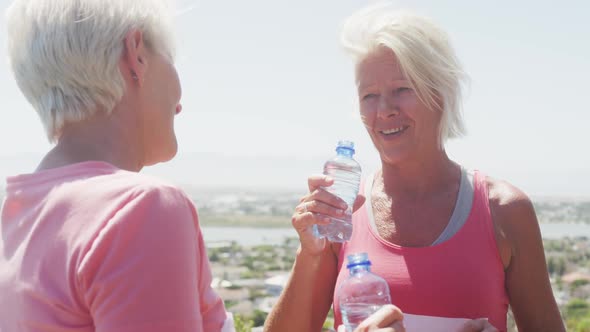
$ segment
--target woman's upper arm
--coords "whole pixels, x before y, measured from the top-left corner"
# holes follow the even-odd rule
[[[532,202],[523,192],[508,183],[496,181],[490,187],[490,200],[493,219],[497,229],[496,231],[501,257],[503,252],[510,255],[508,263],[505,267],[506,287],[515,319],[520,331],[565,331],[558,308],[553,295],[546,264],[542,239],[539,226]]]

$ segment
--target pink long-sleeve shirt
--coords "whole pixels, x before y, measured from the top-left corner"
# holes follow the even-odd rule
[[[85,162],[64,167],[7,178],[6,197],[2,207],[0,235],[0,332],[32,331],[71,332],[197,331],[220,331],[226,318],[223,302],[210,287],[211,273],[194,205],[182,191],[153,178],[140,174],[121,170],[102,162]]]

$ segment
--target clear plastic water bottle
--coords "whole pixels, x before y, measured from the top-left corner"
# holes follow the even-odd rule
[[[358,327],[360,323],[383,306],[391,303],[390,292],[387,282],[381,277],[370,272],[370,263],[367,253],[349,254],[347,267],[351,275],[341,285],[337,291],[337,296],[339,305],[346,331],[351,332]]]
[[[341,198],[347,203],[348,207],[343,217],[339,218],[331,217],[331,224],[323,225],[314,225],[314,232],[317,237],[322,238],[326,237],[329,241],[336,242],[344,242],[350,239],[352,232],[352,212],[353,204],[358,194],[361,176],[361,166],[352,158],[355,152],[354,147],[354,143],[349,141],[339,141],[336,149],[337,155],[327,161],[324,165],[324,174],[329,176],[335,179],[333,185],[325,188],[327,191]]]

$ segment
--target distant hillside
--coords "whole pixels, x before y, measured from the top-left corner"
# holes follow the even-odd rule
[[[184,188],[195,202],[203,221],[207,224],[224,224],[233,225],[240,224],[252,226],[290,226],[290,217],[303,191],[298,192],[293,190],[275,190],[213,189],[206,190],[189,187]],[[590,199],[570,198],[532,198],[540,223],[590,223]]]
[[[325,156],[300,156],[296,157],[278,156],[231,156],[215,153],[185,153],[181,151],[175,159],[169,162],[144,169],[144,173],[151,174],[168,180],[186,190],[196,203],[204,221],[227,223],[236,223],[232,216],[246,216],[241,221],[256,220],[251,216],[259,216],[267,222],[287,223],[298,198],[307,191],[307,176],[321,172],[324,160],[330,155],[329,150]],[[531,170],[530,174],[514,173],[514,180],[490,170],[495,177],[509,180],[531,195],[541,222],[577,222],[590,223],[590,177],[587,171],[553,174],[547,174],[537,170]],[[4,195],[4,176],[33,171],[42,154],[24,153],[17,156],[0,156],[0,200]],[[375,160],[361,160],[366,175],[376,168]]]
[[[590,224],[590,200],[574,199],[558,199],[550,200],[544,199],[542,200],[534,200],[534,206],[540,222],[551,223],[567,222],[570,223],[586,223]]]

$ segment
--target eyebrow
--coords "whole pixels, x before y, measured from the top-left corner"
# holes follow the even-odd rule
[[[394,85],[398,84],[409,85],[410,83],[410,81],[406,79],[402,79],[400,80],[392,80],[388,82],[386,82],[390,85]],[[364,86],[362,86],[361,87],[360,82],[357,78],[356,83],[356,85],[358,90],[361,91],[371,88],[377,85],[378,84],[372,84]]]

